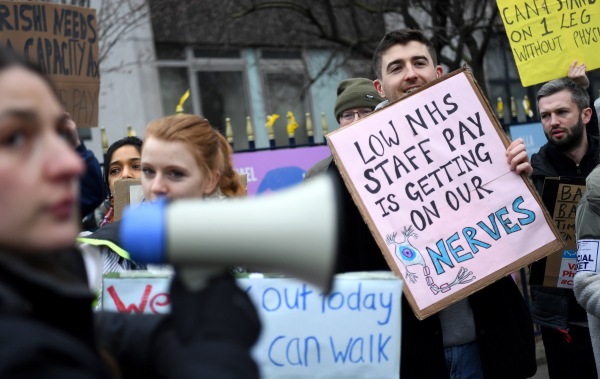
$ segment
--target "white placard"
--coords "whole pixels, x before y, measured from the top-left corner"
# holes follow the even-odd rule
[[[588,272],[599,273],[598,259],[598,255],[600,247],[600,240],[579,240],[577,243],[577,272]]]
[[[567,288],[572,289],[574,280],[577,270],[577,252],[575,251],[565,249],[563,251],[560,269],[557,285],[558,288]]]
[[[143,190],[141,185],[137,185],[135,186],[130,186],[129,188],[130,192],[129,205],[130,210],[132,210],[138,207],[142,203],[144,199],[144,195]]]
[[[261,336],[251,353],[261,369],[261,378],[398,378],[400,369],[401,307],[402,282],[391,273],[357,273],[337,275],[331,295],[325,296],[318,288],[296,279],[251,277],[237,280],[238,284],[250,297],[258,310],[263,326]],[[170,277],[130,277],[104,278],[103,310],[133,313],[167,313],[170,309],[170,299],[168,292]]]

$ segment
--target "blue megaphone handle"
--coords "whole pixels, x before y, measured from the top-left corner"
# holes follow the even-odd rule
[[[129,253],[131,259],[137,263],[164,264],[166,261],[166,229],[165,222],[167,199],[159,199],[158,201],[144,204],[133,210],[126,210],[120,224],[119,236],[123,249]]]

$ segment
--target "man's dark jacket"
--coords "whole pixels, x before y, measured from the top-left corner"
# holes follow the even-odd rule
[[[532,302],[531,310],[534,323],[550,328],[567,330],[569,322],[587,322],[587,316],[585,310],[577,303],[572,289],[545,287],[541,286],[545,272],[546,258],[532,264],[530,278]],[[548,144],[541,147],[538,153],[532,155],[531,164],[533,168],[532,181],[538,192],[542,196],[545,177],[563,177],[586,178],[589,174],[599,163],[598,157],[600,150],[598,146],[598,137],[588,134],[589,147],[587,153],[582,159],[579,166],[572,160]]]
[[[530,312],[512,278],[506,277],[468,297],[473,312],[478,344],[485,379],[514,379],[527,378],[534,375],[537,368],[535,358],[535,345]],[[443,339],[440,319],[436,313],[420,322],[414,315],[406,298],[402,296],[402,329],[400,377],[404,379],[439,378],[449,377],[444,354]],[[379,248],[359,212],[348,191],[344,189],[341,196],[345,219],[345,250],[341,252],[337,272],[390,270]],[[342,182],[337,166],[333,161],[328,170]]]
[[[138,378],[194,378],[200,376],[210,378],[258,378],[258,371],[248,352],[258,337],[260,326],[256,312],[247,296],[238,288],[232,277],[224,276],[212,280],[206,289],[197,293],[187,292],[175,277],[171,291],[173,304],[172,316],[134,315],[103,312],[92,314],[93,296],[88,287],[84,264],[81,254],[74,250],[26,258],[0,252],[0,378],[7,378]]]
[[[86,168],[85,174],[80,179],[80,215],[83,217],[91,213],[101,204],[104,199],[104,188],[105,186],[100,165],[92,151],[88,150],[82,140],[79,146],[76,147],[75,150],[85,162]]]

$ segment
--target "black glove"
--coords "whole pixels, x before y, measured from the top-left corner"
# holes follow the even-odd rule
[[[185,344],[195,338],[206,338],[218,340],[234,341],[249,349],[257,340],[260,333],[260,321],[256,309],[246,293],[238,287],[233,277],[228,274],[224,274],[210,280],[206,288],[198,292],[192,292],[186,289],[179,276],[175,276],[171,286],[172,320],[178,339]]]

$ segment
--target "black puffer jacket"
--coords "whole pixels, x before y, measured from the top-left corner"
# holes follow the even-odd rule
[[[549,328],[567,330],[569,322],[587,322],[587,317],[585,310],[577,303],[572,289],[546,287],[542,286],[546,265],[546,257],[532,264],[530,278],[532,302],[531,307],[533,322]],[[599,163],[599,156],[598,138],[588,133],[589,148],[578,167],[575,162],[547,144],[541,147],[538,153],[533,154],[531,161],[533,172],[531,179],[539,194],[542,195],[545,177],[562,177],[586,178]]]
[[[248,352],[258,337],[260,326],[256,312],[250,301],[229,275],[212,280],[206,289],[198,293],[188,293],[176,278],[172,287],[173,314],[169,316],[108,313],[93,314],[91,306],[93,297],[88,287],[84,264],[80,254],[73,250],[26,259],[0,252],[0,378],[116,378],[193,378],[197,377],[242,378],[258,378],[258,371]]]

